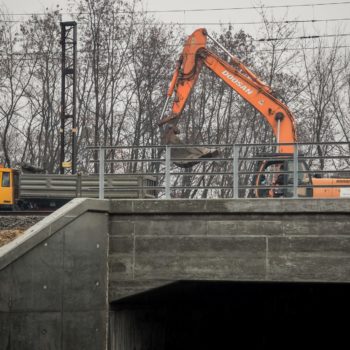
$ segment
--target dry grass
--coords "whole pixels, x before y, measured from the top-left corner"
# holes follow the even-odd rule
[[[0,230],[0,247],[8,243],[13,240],[17,237],[21,235],[26,230],[24,229],[6,229],[4,230]]]

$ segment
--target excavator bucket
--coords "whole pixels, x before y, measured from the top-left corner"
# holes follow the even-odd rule
[[[213,158],[217,157],[219,153],[218,150],[212,150],[205,147],[171,147],[171,161],[177,166],[183,168],[189,168],[201,162],[201,158]],[[163,136],[164,137],[163,142],[167,145],[185,145],[185,143],[179,139],[178,134],[177,128],[172,127],[168,127]]]

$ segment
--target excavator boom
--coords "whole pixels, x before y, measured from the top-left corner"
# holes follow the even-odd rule
[[[265,84],[257,77],[235,57],[230,55],[233,63],[232,65],[215,54],[206,48],[207,39],[208,35],[205,29],[201,28],[188,37],[177,64],[177,68],[175,72],[167,95],[170,96],[175,92],[175,96],[170,116],[162,119],[158,125],[168,125],[165,131],[166,136],[165,138],[168,143],[173,143],[174,135],[180,133],[176,126],[192,90],[197,80],[203,66],[205,66],[213,72],[223,81],[240,95],[247,102],[263,115],[272,128],[278,143],[294,143],[296,140],[296,133],[293,116],[286,105],[285,105],[271,94],[271,88]],[[292,153],[294,149],[294,145],[282,145],[279,149],[279,153]]]
[[[293,155],[296,141],[296,131],[294,118],[288,107],[272,94],[272,89],[263,82],[236,57],[229,52],[213,38],[209,36],[204,28],[200,28],[188,37],[176,66],[176,69],[169,87],[167,101],[175,94],[170,115],[164,118],[165,106],[159,124],[162,128],[164,143],[169,144],[183,144],[177,136],[180,132],[177,125],[187,101],[203,67],[206,67],[229,86],[262,115],[271,127],[278,143],[283,144],[276,148],[276,153],[261,161],[257,165],[257,170],[253,180],[255,189],[251,190],[251,197],[267,197],[292,196],[288,187],[294,180],[290,175],[281,173],[277,176],[276,171],[290,171],[293,164]],[[297,168],[300,169],[297,183],[302,185],[298,189],[298,197],[312,197],[326,198],[342,196],[342,188],[332,188],[332,185],[340,183],[349,185],[350,179],[311,178],[306,162],[299,159]],[[203,157],[208,158],[214,156],[216,153],[205,148],[171,148],[171,157],[177,166],[188,167],[199,162]],[[230,63],[207,48],[207,38],[209,38],[225,52],[231,59]],[[284,189],[278,188],[282,183],[285,187]]]

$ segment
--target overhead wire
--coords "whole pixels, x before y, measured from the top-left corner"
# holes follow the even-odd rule
[[[39,52],[30,52],[24,53],[20,52],[6,53],[0,53],[0,59],[10,59],[6,57],[18,56],[22,56],[33,55],[37,57],[14,58],[16,60],[32,60],[36,59],[41,56],[47,56],[48,54],[52,56],[46,58],[53,59],[61,59],[60,52],[45,52],[41,51]],[[290,51],[315,50],[322,49],[333,49],[350,48],[350,45],[341,45],[337,46],[325,46],[307,47],[293,48],[273,49],[275,50],[269,49],[256,49],[252,52],[270,52],[275,51],[273,52],[279,51],[277,52]],[[89,53],[93,53],[93,50],[78,50],[78,53],[82,53],[84,54]],[[112,54],[112,52],[105,50],[101,50],[98,52],[103,53]],[[120,51],[121,50],[116,49],[116,51]]]
[[[264,42],[286,40],[299,40],[314,39],[330,37],[341,37],[350,36],[350,33],[340,33],[338,34],[313,35],[294,37],[272,38],[267,38],[251,39],[256,42]],[[152,24],[167,25],[223,25],[229,25],[234,24],[238,25],[249,24],[263,24],[263,21],[257,21],[255,22],[239,22],[235,23],[225,22],[210,22],[174,23],[168,22],[154,23]],[[304,4],[282,5],[274,5],[264,6],[264,8],[281,8],[298,7],[321,6],[330,5],[328,6],[350,4],[350,1],[345,1],[343,2],[336,2],[320,3]],[[350,17],[343,18],[317,19],[296,20],[298,19],[293,20],[273,21],[268,23],[287,23],[285,24],[294,23],[311,23],[324,22],[345,21],[349,21]],[[250,6],[248,7],[215,8],[209,9],[201,9],[179,10],[170,10],[140,11],[141,12],[170,12],[185,11],[189,12],[226,10],[239,9],[256,9],[257,7]],[[17,16],[32,15],[45,15],[48,13],[34,13],[30,14],[20,13],[14,13],[9,15]],[[10,20],[6,20],[0,19],[0,22],[24,22],[26,21]],[[294,50],[296,51],[301,49],[294,48],[281,49],[283,50]],[[344,45],[337,47],[341,48],[346,48],[350,46]],[[133,23],[137,25],[144,25],[144,23]],[[262,49],[254,51],[270,51]],[[332,48],[331,46],[325,47],[322,48]],[[171,45],[176,47],[181,45]],[[315,49],[313,48],[303,48],[306,49]]]
[[[312,35],[304,36],[290,37],[270,38],[262,38],[256,39],[252,38],[251,40],[257,42],[279,41],[286,40],[300,40],[317,39],[321,38],[338,37],[345,37],[350,36],[350,33],[338,33],[334,34],[330,34]],[[180,45],[185,46],[189,44],[183,44],[185,45],[179,44],[167,44],[164,46],[171,47],[176,47]],[[203,45],[201,44],[197,44],[192,43],[190,44],[191,46],[198,45]],[[108,41],[115,41],[117,40],[111,39],[107,40]]]
[[[285,40],[310,39],[314,39],[330,37],[343,37],[350,36],[350,33],[341,33],[339,34],[332,34],[316,35],[302,36],[296,37],[292,37],[274,38],[267,38],[253,39],[253,41],[259,41],[257,42],[268,41],[276,41]]]
[[[255,6],[238,7],[218,8],[211,8],[207,9],[203,8],[193,9],[184,9],[162,10],[147,10],[144,12],[155,13],[159,13],[190,12],[197,12],[214,11],[218,11],[241,10],[255,10],[261,8],[265,9],[282,8],[308,7],[329,6],[345,5],[350,4],[350,1],[345,1],[343,2],[337,2],[319,3],[303,4],[281,5],[277,5]]]
[[[250,25],[263,24],[266,22],[260,21],[250,22],[238,22],[236,23],[228,22],[175,22],[145,23],[133,23],[133,25],[203,25]],[[349,21],[350,17],[343,18],[317,19],[296,20],[298,19],[291,20],[275,21],[268,22],[275,24],[283,23],[287,24],[292,23],[308,23]],[[343,2],[336,2],[320,3],[304,4],[282,5],[272,5],[264,6],[264,8],[281,8],[298,7],[319,6],[323,6],[330,5],[328,6],[350,4],[350,1],[345,1]],[[289,39],[293,40],[298,39],[312,39],[324,37],[347,36],[350,34],[330,34],[328,35],[314,35],[286,38],[268,38],[252,39],[255,41],[275,41]],[[200,9],[178,10],[163,10],[141,11],[144,12],[168,12],[185,11],[189,12],[196,11],[212,11],[221,10],[244,9],[255,9],[258,7],[251,6],[246,7],[215,8],[207,9]],[[44,15],[48,13],[34,13],[30,14],[20,13],[14,13],[9,15],[17,16],[28,15]],[[8,20],[0,19],[0,22],[24,22],[26,21]]]
[[[239,22],[222,22],[217,22],[159,22],[147,23],[137,22],[132,25],[143,25],[147,26],[156,25],[172,25],[170,26],[177,25],[253,25],[264,24],[264,21]],[[338,18],[320,19],[290,20],[274,21],[270,21],[267,23],[276,24],[289,24],[306,23],[333,22],[350,21],[350,16],[345,18]],[[36,23],[35,21],[25,20],[6,20],[0,19],[0,22],[7,23]]]
[[[214,8],[206,8],[184,9],[180,9],[158,10],[146,10],[124,11],[119,11],[117,12],[123,14],[138,13],[168,13],[199,12],[218,11],[243,10],[255,10],[261,8],[265,9],[282,8],[310,7],[331,6],[345,5],[349,5],[350,1],[344,1],[342,2],[334,2],[320,3],[298,4],[276,5],[254,6],[236,7]],[[10,13],[7,15],[16,16],[26,16],[41,15],[45,15],[48,13]],[[59,14],[68,15],[75,15],[88,14],[88,12],[66,12]]]

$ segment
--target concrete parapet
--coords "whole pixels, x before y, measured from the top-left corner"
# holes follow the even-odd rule
[[[299,281],[350,282],[350,200],[315,199],[277,199],[273,200],[259,199],[243,200],[188,200],[112,201],[110,208],[110,253],[109,257],[110,271],[110,300],[116,300],[144,290],[148,288],[179,280],[273,281]]]

